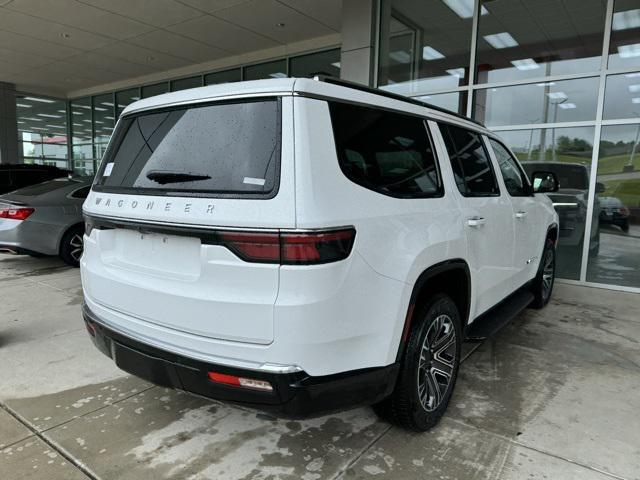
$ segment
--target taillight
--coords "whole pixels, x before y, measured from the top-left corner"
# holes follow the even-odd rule
[[[299,265],[320,264],[338,261],[349,257],[355,238],[355,229],[348,228],[338,230],[297,233],[291,232],[257,233],[251,232],[219,232],[220,243],[228,248],[242,259],[249,262],[276,263],[291,265]]]
[[[243,377],[239,377],[234,375],[223,374],[215,372],[208,372],[208,376],[211,381],[222,384],[262,391],[273,391],[272,385],[267,381]]]
[[[618,209],[618,210],[621,215],[625,216],[629,216],[630,212],[628,208],[629,207],[623,206]]]
[[[3,218],[17,220],[24,220],[30,216],[35,210],[34,208],[23,207],[15,208],[6,208],[0,209],[0,218]]]

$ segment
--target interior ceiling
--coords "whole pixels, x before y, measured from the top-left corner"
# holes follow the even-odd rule
[[[0,0],[0,81],[14,83],[18,90],[36,92],[56,92],[62,95],[72,91],[223,58],[340,32],[341,0]]]

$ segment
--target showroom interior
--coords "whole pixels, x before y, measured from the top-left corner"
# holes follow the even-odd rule
[[[563,224],[558,276],[566,281],[640,293],[640,148],[640,6],[636,0],[605,0],[525,2],[481,1],[476,11],[471,1],[454,0],[440,1],[386,0],[379,2],[354,2],[341,10],[341,2],[292,2],[291,8],[262,4],[266,17],[237,25],[244,12],[241,6],[225,10],[212,22],[199,7],[214,11],[226,2],[214,2],[204,7],[190,6],[187,0],[179,11],[168,11],[145,26],[135,25],[127,6],[118,2],[107,8],[104,26],[86,22],[89,12],[77,12],[76,28],[50,23],[40,31],[40,22],[64,22],[56,11],[34,10],[35,2],[5,8],[0,25],[3,37],[2,101],[2,162],[50,163],[82,175],[94,174],[120,113],[130,102],[162,93],[206,85],[265,78],[305,77],[320,73],[357,81],[468,115],[500,133],[522,162],[553,163],[565,185],[555,202]],[[228,31],[209,39],[207,31],[226,19]],[[234,45],[227,37],[235,33],[245,38]],[[113,30],[119,19],[128,21]]]

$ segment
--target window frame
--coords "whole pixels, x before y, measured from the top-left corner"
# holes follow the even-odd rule
[[[283,140],[282,118],[283,112],[281,96],[258,96],[254,97],[244,97],[225,100],[217,100],[174,105],[161,108],[144,109],[121,116],[106,149],[101,162],[97,169],[92,186],[92,190],[97,192],[123,194],[153,196],[160,196],[174,198],[186,197],[201,198],[242,199],[253,200],[257,199],[268,200],[276,197],[280,189]],[[264,102],[267,101],[275,101],[277,114],[276,134],[277,144],[274,157],[277,161],[275,165],[273,187],[269,192],[229,193],[206,190],[155,189],[151,188],[104,186],[98,183],[102,178],[109,159],[113,158],[114,149],[120,145],[129,128],[128,120],[140,115],[167,112],[186,109],[231,104],[257,102]]]
[[[503,183],[508,194],[512,197],[529,197],[534,195],[533,187],[528,176],[517,158],[505,144],[499,139],[495,137],[487,135],[486,140],[489,144],[491,151],[495,158]],[[520,173],[521,178],[523,181],[525,192],[521,194],[514,194],[510,192],[504,180],[504,175],[500,167],[500,163],[498,159],[492,144],[491,141],[495,142],[503,148],[515,163],[517,169]]]
[[[330,110],[329,115],[331,126],[331,132],[338,165],[343,175],[351,182],[367,190],[389,197],[404,200],[442,198],[445,194],[445,187],[437,148],[428,121],[435,121],[428,117],[411,113],[404,112],[376,105],[337,99],[325,99],[330,109],[331,104],[338,104],[349,105],[353,107],[376,110],[388,113],[417,119],[421,122],[426,134],[426,139],[430,146],[433,153],[435,167],[437,176],[438,188],[435,193],[409,194],[405,195],[382,190],[371,185],[360,182],[350,176],[343,167],[343,162],[340,155],[334,126]]]
[[[500,186],[491,155],[491,154],[488,150],[484,140],[486,133],[452,122],[441,120],[437,120],[436,122],[442,138],[444,150],[446,151],[452,170],[453,180],[456,185],[456,189],[464,198],[489,198],[502,196],[502,190]],[[453,163],[449,154],[445,137],[443,130],[441,129],[441,125],[451,126],[468,131],[479,136],[482,148],[488,160],[490,171],[494,180],[497,191],[496,193],[480,194],[469,193],[466,179],[464,180],[465,192],[462,192],[455,181],[455,174],[453,170]],[[456,149],[456,155],[458,152],[456,147]],[[464,173],[464,169],[460,166]]]

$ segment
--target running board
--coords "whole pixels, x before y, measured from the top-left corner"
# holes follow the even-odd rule
[[[499,304],[477,318],[468,328],[466,332],[466,341],[481,341],[494,335],[504,327],[516,316],[530,304],[534,299],[533,293],[526,289],[522,289],[509,296]]]

